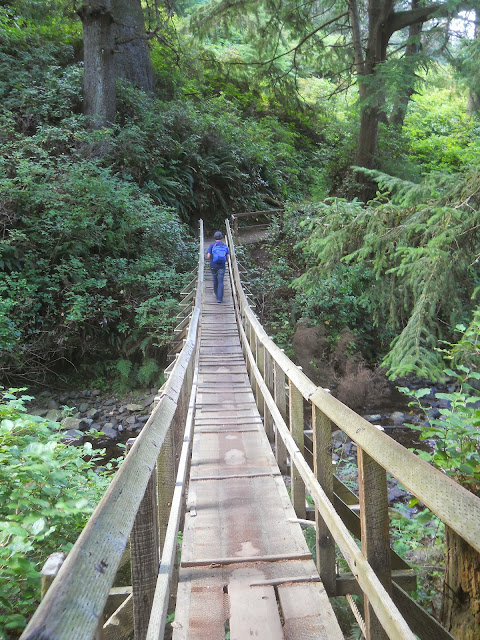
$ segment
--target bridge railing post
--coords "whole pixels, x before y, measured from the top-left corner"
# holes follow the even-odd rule
[[[289,424],[290,432],[303,457],[304,454],[304,419],[303,396],[289,378]],[[305,486],[302,478],[294,463],[291,462],[290,474],[291,476],[291,493],[293,505],[298,518],[305,519],[306,515],[305,498]]]
[[[265,384],[273,397],[274,392],[274,383],[273,360],[269,350],[264,348],[264,376]],[[267,436],[270,442],[273,442],[274,438],[273,422],[273,418],[268,406],[267,402],[264,402],[264,425]]]
[[[287,422],[286,388],[286,377],[284,372],[278,363],[274,360],[273,367],[274,389],[274,401],[284,421]],[[288,474],[288,469],[287,450],[283,440],[277,428],[275,428],[275,453],[277,464],[282,474]]]
[[[358,476],[359,490],[362,553],[387,591],[391,596],[392,590],[388,503],[388,490],[386,473],[385,469],[359,447],[357,447]],[[364,595],[365,607],[365,621],[367,633],[367,640],[388,640],[388,636],[383,628],[369,603],[368,598]]]
[[[250,323],[249,340],[250,348],[254,358],[256,363],[256,345],[257,339],[255,331],[253,324]],[[254,374],[251,369],[249,372],[250,377],[250,381],[255,399],[257,401],[257,386],[255,382],[255,378]]]
[[[158,522],[158,517],[156,499],[156,468],[154,467],[143,498],[140,504],[130,536],[131,565],[134,631],[135,639],[145,640],[155,591],[159,565]],[[127,442],[127,451],[133,446],[134,438]]]
[[[334,493],[333,488],[332,449],[331,422],[323,412],[312,404],[313,471],[316,478],[329,500],[333,502]],[[317,506],[315,510],[316,534],[316,548],[317,568],[327,593],[331,597],[336,596],[336,571],[335,548],[334,540],[324,520],[320,515]]]
[[[265,351],[264,346],[256,335],[255,344],[255,358],[259,371],[261,375],[262,379],[265,379]],[[258,383],[255,383],[255,395],[257,407],[259,412],[260,416],[264,417],[264,399]]]

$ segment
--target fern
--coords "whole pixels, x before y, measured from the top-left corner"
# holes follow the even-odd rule
[[[158,373],[159,369],[158,365],[156,361],[152,359],[146,359],[138,370],[137,375],[138,382],[146,386],[150,384]]]
[[[115,366],[116,370],[120,373],[121,379],[124,381],[128,381],[132,368],[132,361],[121,359],[117,361]]]

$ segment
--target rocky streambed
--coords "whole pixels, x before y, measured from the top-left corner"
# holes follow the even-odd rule
[[[60,423],[65,433],[65,439],[76,446],[88,440],[97,448],[106,448],[109,458],[122,455],[123,451],[118,445],[126,442],[129,438],[137,436],[147,421],[152,410],[157,389],[148,389],[124,395],[107,393],[99,389],[85,389],[61,393],[44,390],[37,394],[33,391],[29,390],[36,398],[26,407],[29,413]],[[92,431],[100,432],[98,436],[92,435]]]

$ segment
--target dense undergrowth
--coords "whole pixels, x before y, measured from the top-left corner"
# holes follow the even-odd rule
[[[1,374],[6,380],[21,379],[30,383],[46,379],[121,374],[130,361],[129,383],[151,384],[158,376],[170,336],[185,275],[196,265],[196,221],[203,216],[209,229],[220,225],[228,212],[268,206],[269,201],[302,192],[301,169],[306,163],[308,143],[292,127],[270,114],[261,120],[244,113],[239,105],[219,91],[204,98],[186,99],[183,94],[192,86],[187,74],[172,87],[161,66],[157,69],[160,94],[167,85],[174,93],[168,102],[120,83],[117,88],[117,121],[109,128],[93,131],[82,112],[81,30],[71,15],[51,12],[39,16],[31,6],[23,17],[4,7],[0,13],[1,123],[0,160],[0,304]]]

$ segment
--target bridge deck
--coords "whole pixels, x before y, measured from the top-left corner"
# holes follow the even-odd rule
[[[259,637],[263,640],[320,638],[335,640],[343,637],[298,523],[288,522],[295,514],[263,427],[249,382],[238,335],[228,276],[225,280],[225,300],[223,304],[215,303],[210,274],[206,274],[204,305],[202,311],[198,386],[191,472],[185,521],[173,638],[177,640],[225,640],[229,630],[231,640]]]

